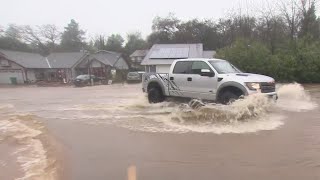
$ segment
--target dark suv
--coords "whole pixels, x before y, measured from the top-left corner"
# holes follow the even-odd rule
[[[92,80],[95,82],[101,81],[99,80],[101,79],[93,75],[83,74],[85,75],[80,75],[75,78],[74,81],[75,86],[79,87],[82,86],[90,85],[90,79],[94,79]],[[91,75],[91,78],[90,77]]]

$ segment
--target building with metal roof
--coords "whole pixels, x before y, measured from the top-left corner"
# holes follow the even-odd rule
[[[0,51],[6,58],[11,60],[19,64],[25,68],[39,68],[37,69],[44,68],[49,68],[49,66],[44,57],[39,54],[35,53],[24,52],[7,50],[0,49]]]
[[[2,58],[0,60],[0,84],[6,84],[10,83],[15,84],[22,84],[22,83],[35,81],[38,79],[44,79],[44,72],[50,68],[49,62],[47,61],[45,57],[41,56],[40,54],[34,53],[16,51],[6,50],[0,49],[0,53],[2,54]]]
[[[108,66],[110,72],[110,68],[121,69],[128,69],[128,65],[122,57],[120,53],[113,52],[107,51],[99,51],[95,53],[91,54],[83,52],[70,52],[52,53],[45,57],[41,56],[40,54],[7,50],[0,49],[0,84],[6,84],[12,82],[11,80],[15,79],[14,81],[18,83],[42,81],[58,81],[69,82],[76,77],[80,73],[88,73],[88,69],[93,67],[100,63],[104,66]],[[87,65],[88,60],[91,63],[95,62],[99,62],[92,65]],[[103,76],[108,73],[105,69]],[[81,69],[82,67],[82,71],[76,71]]]
[[[121,54],[121,53],[114,52],[102,50],[99,51],[90,55],[89,58],[92,60],[97,60],[101,62],[106,65],[108,65],[114,68],[119,69],[127,69],[129,68],[127,63],[126,62],[123,58]]]
[[[203,44],[199,43],[200,44],[154,44],[145,57],[141,63],[141,65],[145,66],[146,73],[147,72],[168,73],[171,65],[172,64],[174,60],[178,59],[201,58],[211,58],[215,55],[215,51],[204,51],[203,48]]]
[[[61,53],[52,53],[47,56],[46,59],[48,61],[50,68],[71,68],[80,60],[88,55],[88,53],[82,52],[63,52]]]
[[[150,50],[137,50],[135,51],[130,55],[131,67],[136,70],[141,70],[145,68],[141,65],[142,60],[145,58],[145,57],[149,51]]]
[[[120,72],[123,70],[127,70],[129,69],[128,65],[120,53],[102,50],[98,51],[98,52],[91,54],[87,56],[77,63],[74,65],[75,74],[91,74],[101,78],[110,79],[111,77],[111,70],[114,69],[118,70]]]
[[[15,62],[10,60],[6,55],[0,52],[0,84],[21,84],[25,82],[26,78],[26,74],[25,70],[23,66]]]
[[[130,56],[131,57],[145,57],[147,54],[149,50],[137,50],[133,52]]]

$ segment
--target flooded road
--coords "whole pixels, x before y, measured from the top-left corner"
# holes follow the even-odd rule
[[[228,106],[209,104],[198,109],[192,109],[185,103],[166,102],[152,105],[148,104],[145,96],[141,91],[141,85],[121,85],[86,87],[82,88],[62,87],[32,87],[4,88],[0,89],[0,179],[71,179],[80,180],[127,179],[127,169],[131,166],[135,166],[138,180],[152,180],[200,179],[204,180],[221,179],[244,179],[248,180],[265,179],[288,179],[292,180],[309,179],[320,179],[320,85],[308,85],[303,87],[298,84],[288,84],[278,86],[279,99],[275,104],[262,96],[256,95],[238,101]]]

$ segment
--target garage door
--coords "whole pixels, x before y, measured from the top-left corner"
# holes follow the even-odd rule
[[[0,84],[11,84],[13,83],[11,82],[16,80],[17,83],[20,84],[24,83],[23,75],[22,70],[6,70],[0,69]]]

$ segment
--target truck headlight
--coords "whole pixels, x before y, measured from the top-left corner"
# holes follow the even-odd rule
[[[251,82],[247,82],[246,85],[250,90],[259,90],[260,88],[260,83]]]

